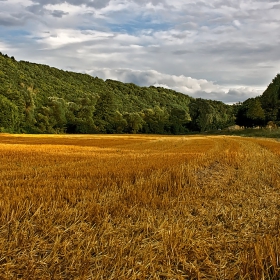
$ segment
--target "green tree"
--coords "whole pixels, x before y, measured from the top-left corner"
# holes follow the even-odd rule
[[[68,133],[85,133],[83,134],[92,133],[96,133],[97,129],[94,120],[94,116],[96,99],[94,95],[85,95],[82,97],[72,99],[75,102],[67,102],[67,106],[66,115],[67,123],[66,125]]]
[[[178,107],[173,107],[170,112],[169,117],[169,121],[171,133],[176,134],[183,134],[187,132],[188,131],[187,126],[187,124],[190,120],[190,116],[186,110],[182,108]]]
[[[19,128],[18,129],[19,121],[19,114],[17,106],[7,98],[5,96],[1,95],[0,96],[0,130],[4,132],[4,131],[9,132],[17,132]]]
[[[164,108],[162,110],[159,106],[155,106],[153,109],[149,108],[150,109],[145,109],[142,111],[143,115],[144,125],[143,123],[142,132],[144,133],[163,134],[166,132],[165,130],[168,125],[169,118],[169,114],[167,112]]]
[[[124,117],[127,123],[127,127],[126,132],[135,134],[141,130],[144,123],[144,121],[142,117],[139,113],[135,112],[136,113],[126,113],[125,112]]]
[[[114,120],[115,115],[117,107],[115,98],[112,92],[108,91],[107,91],[100,94],[95,107],[94,118],[95,123],[97,127],[99,133],[112,133],[112,127],[111,122],[115,121]]]
[[[248,105],[248,109],[246,114],[247,118],[251,120],[252,121],[252,125],[263,125],[264,123],[265,118],[265,114],[263,109],[261,105],[261,103],[259,99],[255,98],[256,99],[251,99]]]
[[[118,111],[115,112],[115,113],[110,116],[110,122],[106,125],[106,129],[107,133],[123,133],[127,127],[128,125],[127,121],[122,114]]]
[[[23,130],[26,132],[33,132],[36,121],[35,116],[35,104],[33,96],[34,94],[31,88],[29,90],[27,89],[23,89],[24,105],[23,107],[24,111]]]

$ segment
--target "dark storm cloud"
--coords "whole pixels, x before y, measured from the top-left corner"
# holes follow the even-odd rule
[[[58,18],[62,18],[64,16],[69,14],[69,13],[59,10],[55,10],[51,12],[51,15]]]

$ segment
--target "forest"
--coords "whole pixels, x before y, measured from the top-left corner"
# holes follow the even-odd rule
[[[236,123],[243,126],[247,127],[260,126],[262,127],[268,124],[275,127],[280,125],[280,74],[277,74],[276,76],[268,86],[262,95],[257,97],[248,99],[242,103],[238,104],[238,110],[236,110]]]
[[[280,74],[277,75],[262,96],[249,99],[244,102],[233,105],[227,105],[220,101],[208,100],[193,97],[168,89],[160,87],[141,87],[131,83],[124,83],[112,80],[105,80],[85,74],[60,70],[49,66],[23,61],[18,61],[13,57],[0,53],[0,132],[19,133],[59,134],[63,133],[82,134],[106,133],[111,134],[133,133],[158,134],[182,134],[224,129],[233,124],[237,124],[248,127],[258,125],[266,125],[269,121],[277,125],[280,121]]]

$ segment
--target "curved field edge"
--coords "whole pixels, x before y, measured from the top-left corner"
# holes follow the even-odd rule
[[[112,136],[92,135],[67,136],[5,135],[1,134],[0,142],[0,274],[3,279],[278,279],[280,275],[279,257],[280,251],[279,229],[280,191],[280,143],[274,140],[257,139],[225,136],[150,136],[140,135],[132,136],[116,135]]]

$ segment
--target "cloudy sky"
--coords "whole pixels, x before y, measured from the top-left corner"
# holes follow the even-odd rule
[[[0,0],[0,51],[19,60],[23,60],[50,65],[61,69],[87,73],[105,79],[114,79],[126,82],[131,82],[143,86],[155,85],[170,88],[197,97],[220,100],[229,103],[241,101],[261,94],[267,86],[280,70],[280,0],[202,0],[198,1],[184,0],[62,0]]]

